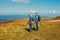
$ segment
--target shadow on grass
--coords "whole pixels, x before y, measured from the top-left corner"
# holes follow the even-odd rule
[[[24,29],[29,32],[35,31],[35,29],[34,27],[32,31],[30,31],[29,27],[28,29],[26,28]]]

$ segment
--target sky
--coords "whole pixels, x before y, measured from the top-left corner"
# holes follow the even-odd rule
[[[16,15],[15,14],[21,15],[22,14],[27,14],[31,12],[32,13],[38,12],[40,14],[53,14],[51,13],[55,14],[59,14],[60,16],[60,0],[0,0],[0,15],[7,15],[8,13],[8,15],[12,14]]]

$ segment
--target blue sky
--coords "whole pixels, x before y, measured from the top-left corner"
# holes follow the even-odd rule
[[[33,13],[37,11],[41,14],[43,13],[44,14],[49,14],[50,12],[50,14],[54,13],[55,14],[59,14],[60,12],[60,0],[0,0],[0,15],[5,14],[3,15],[10,14],[23,14],[31,12]]]

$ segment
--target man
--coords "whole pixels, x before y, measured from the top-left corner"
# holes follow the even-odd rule
[[[30,12],[29,16],[29,20],[30,32],[33,31],[32,24],[32,14]]]
[[[36,27],[36,32],[38,29],[38,12],[35,13],[35,17]]]

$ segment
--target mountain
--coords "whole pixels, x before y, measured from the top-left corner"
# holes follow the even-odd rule
[[[35,30],[35,29],[31,32],[28,31],[29,29],[28,19],[20,19],[16,20],[10,21],[8,23],[2,24],[0,26],[0,40],[60,40],[60,21],[58,22],[57,23],[58,19],[57,21],[55,20],[51,21],[53,20],[42,21],[42,20],[37,24],[39,24],[38,28],[39,27],[38,29],[40,30],[36,31]],[[33,24],[33,28],[37,27],[35,25],[35,21]],[[47,19],[47,18],[46,17],[46,19]]]
[[[53,19],[57,20],[60,20],[60,16],[58,16]]]

